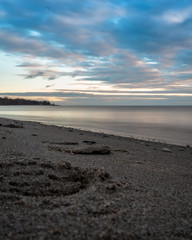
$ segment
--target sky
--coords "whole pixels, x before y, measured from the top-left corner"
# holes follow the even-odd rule
[[[63,105],[192,105],[192,0],[187,0],[96,0],[85,0],[81,1],[73,0],[0,0],[0,97],[23,98],[48,101]]]

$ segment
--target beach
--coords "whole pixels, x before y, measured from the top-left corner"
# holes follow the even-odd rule
[[[19,121],[0,118],[0,213],[0,239],[141,239],[192,239],[192,146],[182,146],[111,135],[51,125],[46,125],[37,122]]]

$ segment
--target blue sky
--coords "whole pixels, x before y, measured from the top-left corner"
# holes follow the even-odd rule
[[[18,97],[42,100],[44,99],[66,105],[192,105],[192,2],[188,0],[158,0],[125,0],[104,0],[85,0],[81,1],[69,0],[16,0],[0,0],[0,96]]]

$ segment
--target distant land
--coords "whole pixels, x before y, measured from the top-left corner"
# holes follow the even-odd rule
[[[18,98],[14,99],[6,97],[2,98],[0,98],[0,105],[43,105],[56,106],[48,101],[39,101],[24,99]]]

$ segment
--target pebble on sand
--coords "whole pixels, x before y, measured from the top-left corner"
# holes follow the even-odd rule
[[[172,151],[168,148],[162,148],[163,153],[164,152],[171,153]]]
[[[37,136],[37,134],[36,133],[32,133],[32,136]]]
[[[95,144],[96,142],[97,141],[84,140],[83,142],[89,145]]]

